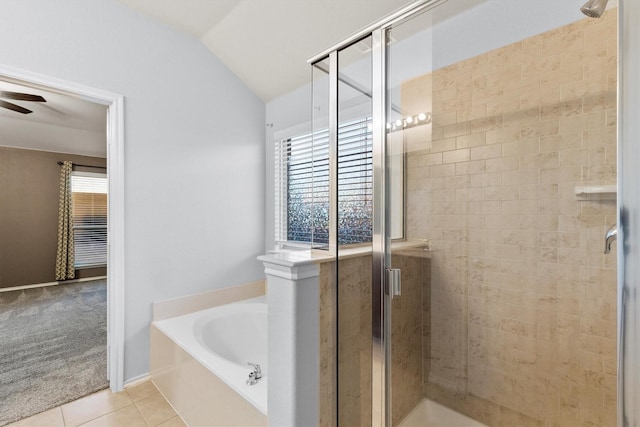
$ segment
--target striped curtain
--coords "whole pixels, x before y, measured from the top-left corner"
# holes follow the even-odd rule
[[[71,174],[72,170],[72,161],[64,161],[61,169],[59,195],[58,230],[58,237],[56,261],[56,280],[64,280],[75,278],[74,257],[74,238],[72,214]]]

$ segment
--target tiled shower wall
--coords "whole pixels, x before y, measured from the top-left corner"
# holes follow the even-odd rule
[[[372,407],[371,403],[372,307],[371,292],[372,258],[370,254],[341,260],[338,263],[339,278],[337,286],[335,279],[336,261],[321,263],[320,270],[320,415],[319,425],[325,427],[338,425],[353,426],[370,424]]]
[[[335,285],[335,262],[325,262],[320,266],[320,426],[335,426],[337,419],[340,426],[361,426],[370,425],[373,409],[371,400],[372,392],[372,256],[368,254],[339,260],[338,265],[339,285]],[[393,300],[392,339],[392,362],[393,366],[392,387],[393,423],[404,418],[423,398],[423,363],[428,362],[424,357],[423,349],[428,347],[428,335],[429,327],[428,304],[429,253],[420,248],[404,250],[393,254],[392,261],[395,267],[402,269],[402,297]],[[336,415],[336,400],[340,406]],[[338,361],[336,366],[336,347]],[[338,332],[336,343],[336,327]],[[337,315],[337,327],[335,321]]]
[[[615,426],[616,390],[616,254],[603,255],[604,232],[616,221],[615,200],[576,199],[575,186],[616,183],[616,9],[608,11],[602,20],[586,19],[446,67],[402,85],[402,108],[410,115],[432,108],[433,124],[405,132],[407,154],[407,237],[429,240],[432,248],[429,327],[424,376],[426,396],[492,426]]]

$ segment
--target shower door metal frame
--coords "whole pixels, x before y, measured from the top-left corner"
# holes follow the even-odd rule
[[[386,30],[381,27],[372,32],[372,119],[373,127],[372,131],[373,145],[373,195],[372,274],[372,372],[371,380],[372,400],[371,426],[376,427],[385,425],[390,413],[387,403],[390,396],[390,391],[387,380],[387,375],[390,371],[388,365],[388,350],[390,343],[388,333],[388,308],[384,277],[386,246],[386,184],[385,180],[386,162],[386,137],[385,133],[386,113]]]
[[[308,64],[313,65],[330,57],[330,67],[329,78],[331,83],[329,112],[330,122],[336,129],[330,129],[331,152],[337,148],[337,126],[338,97],[337,52],[354,44],[368,36],[372,36],[372,95],[373,177],[373,221],[372,254],[372,365],[371,426],[391,426],[391,390],[389,386],[391,371],[390,360],[391,346],[390,337],[391,321],[390,300],[385,272],[390,266],[390,228],[387,202],[386,179],[386,94],[387,90],[386,77],[386,51],[388,30],[394,25],[411,17],[443,3],[448,0],[418,0],[353,34],[342,41],[309,59]],[[329,189],[331,195],[337,194],[337,168],[331,170]],[[339,255],[337,236],[333,235],[329,242],[329,248],[336,248],[336,256]],[[334,202],[330,203],[331,211],[336,214],[334,197]]]
[[[640,182],[640,170],[637,166],[640,159],[640,82],[638,78],[640,71],[640,4],[637,0],[620,0],[618,8],[618,133],[617,137],[618,225],[617,253],[618,269],[617,287],[618,353],[618,427],[640,426],[640,361],[640,271],[640,198],[637,187]]]

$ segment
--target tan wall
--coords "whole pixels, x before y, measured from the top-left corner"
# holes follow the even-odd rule
[[[55,282],[55,263],[57,239],[58,194],[60,167],[56,161],[70,160],[82,164],[106,166],[106,159],[4,147],[0,147],[0,288],[51,282]],[[106,268],[77,270],[77,278],[106,275]]]
[[[320,412],[319,427],[325,427],[335,426],[337,422],[337,361],[336,352],[337,344],[336,303],[335,262],[325,262],[320,265],[319,286],[319,335],[320,339],[319,352],[320,365],[319,374],[319,406]]]
[[[338,408],[338,425],[352,426],[369,424],[372,408],[371,402],[372,324],[372,299],[371,295],[372,259],[371,255],[349,258],[338,262],[338,275],[339,279],[337,288],[338,326],[338,400],[340,404]]]
[[[556,425],[561,426],[615,426],[616,387],[616,254],[603,255],[603,234],[616,220],[615,201],[577,200],[574,193],[575,186],[616,183],[616,12],[609,11],[601,21],[587,19],[464,61],[409,82],[402,86],[402,108],[410,114],[424,111],[424,105],[432,105],[433,125],[408,131],[407,230],[409,238],[428,238],[432,244],[429,349],[426,376],[427,396],[492,426]]]

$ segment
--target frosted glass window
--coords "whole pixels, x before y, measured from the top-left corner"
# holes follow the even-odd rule
[[[329,137],[328,130],[322,130],[314,134],[310,133],[276,142],[276,229],[279,235],[278,240],[284,241],[321,243],[328,244],[329,206]],[[348,244],[370,242],[372,238],[372,218],[373,196],[371,116],[341,124],[338,133],[338,185],[340,189],[338,199],[339,221],[338,228],[339,244]]]

